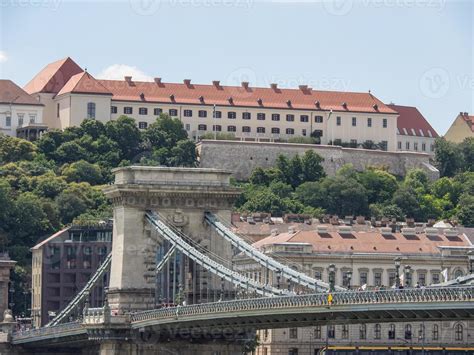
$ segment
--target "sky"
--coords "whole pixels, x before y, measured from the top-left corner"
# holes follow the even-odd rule
[[[384,102],[417,107],[440,134],[444,134],[460,111],[474,113],[474,2],[467,0],[344,0],[328,1],[304,0],[299,1],[277,0],[119,0],[115,1],[23,0],[0,0],[0,78],[10,79],[23,86],[48,63],[68,56],[98,78],[121,78],[128,74],[138,81],[161,77],[164,82],[179,82],[189,78],[195,83],[208,83],[219,79],[223,85],[249,81],[252,86],[268,86],[274,82],[289,88],[304,84],[323,90],[370,92]]]

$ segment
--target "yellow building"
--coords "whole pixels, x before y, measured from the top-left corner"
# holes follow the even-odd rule
[[[465,138],[474,137],[474,115],[470,115],[466,112],[460,112],[444,136],[445,139],[452,142],[458,143],[462,142]]]

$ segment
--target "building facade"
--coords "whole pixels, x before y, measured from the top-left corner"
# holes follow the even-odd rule
[[[4,252],[0,252],[0,323],[2,322],[5,310],[9,309],[9,293],[10,277],[10,273],[16,263],[15,261],[11,260],[8,254]]]
[[[466,112],[460,112],[444,136],[445,139],[452,142],[458,143],[462,142],[465,138],[474,137],[474,115],[470,115]]]
[[[44,105],[39,102],[10,80],[0,80],[0,133],[12,136],[18,136],[25,139],[34,140],[40,136],[47,128],[42,122]]]
[[[467,274],[469,266],[467,252],[473,250],[473,246],[465,235],[455,230],[441,230],[419,226],[412,228],[394,224],[376,228],[366,224],[355,223],[351,226],[326,224],[314,226],[310,231],[306,225],[301,231],[295,223],[289,227],[289,231],[280,233],[275,230],[270,236],[257,242],[253,245],[268,255],[280,260],[300,271],[329,283],[330,273],[334,272],[335,284],[356,289],[390,288],[397,283],[397,267],[401,284],[411,288],[417,285],[424,287],[444,281],[444,274],[450,280]],[[454,346],[462,348],[470,345],[474,336],[474,323],[465,321],[457,322],[421,322],[399,323],[383,322],[363,325],[359,324],[328,325],[302,328],[271,329],[259,331],[259,345],[254,354],[266,355],[271,354],[315,354],[326,346],[347,347],[367,347],[373,349],[388,347],[432,346],[437,347]],[[271,282],[278,287],[299,290],[296,286],[277,276],[266,273],[260,266],[244,255],[235,256],[236,270],[263,282]],[[400,265],[396,266],[395,258],[400,258]],[[243,229],[241,224],[237,230]],[[333,272],[330,265],[334,265]]]
[[[207,133],[226,133],[241,140],[276,140],[285,141],[293,137],[317,137],[321,144],[335,143],[358,146],[366,142],[377,144],[383,149],[393,151],[397,149],[397,113],[370,93],[335,92],[315,90],[305,85],[300,85],[298,89],[283,89],[274,84],[267,88],[251,87],[248,82],[242,82],[241,86],[223,86],[218,80],[209,85],[194,84],[186,78],[182,84],[164,82],[158,77],[152,82],[139,82],[128,76],[121,80],[99,80],[80,68],[72,59],[68,58],[47,65],[25,87],[25,91],[37,98],[45,106],[44,115],[48,127],[62,129],[79,124],[86,118],[94,118],[104,122],[126,115],[134,118],[142,130],[152,123],[161,112],[181,120],[190,138],[197,139]]]
[[[404,106],[392,104],[386,105],[400,114],[397,121],[397,151],[406,151],[426,153],[432,156],[434,155],[435,139],[440,137],[426,119],[416,107]]]
[[[39,327],[45,325],[50,320],[71,301],[74,296],[80,291],[111,251],[112,235],[112,224],[104,222],[100,224],[84,225],[73,225],[54,234],[32,248],[32,303],[31,312],[33,327]],[[90,295],[90,306],[98,306],[102,304],[104,295],[104,289],[108,283],[108,275],[107,273]]]

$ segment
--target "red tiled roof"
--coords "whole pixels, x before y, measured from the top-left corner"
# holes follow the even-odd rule
[[[78,93],[101,94],[105,94],[112,95],[112,93],[108,90],[100,83],[87,72],[81,72],[71,77],[68,82],[64,85],[57,95],[68,93]]]
[[[32,105],[43,106],[43,104],[39,103],[35,98],[30,95],[12,81],[10,80],[0,80],[0,103],[5,104],[15,104]]]
[[[24,90],[30,94],[41,92],[52,93],[58,93],[61,89],[69,80],[72,76],[83,71],[71,58],[67,57],[67,58],[51,63],[44,68],[24,87]]]
[[[233,86],[190,84],[144,82],[109,80],[97,80],[113,94],[113,100],[187,104],[201,104],[225,106],[240,106],[285,109],[307,109],[316,110],[318,101],[320,110],[329,110],[340,111],[397,114],[378,99],[369,93],[319,91],[311,89],[281,89]],[[228,102],[231,97],[232,102]]]
[[[400,114],[397,121],[397,125],[400,135],[417,136],[431,137],[436,138],[440,136],[437,133],[425,118],[419,111],[416,107],[404,106],[397,105],[393,104],[386,105]],[[412,134],[414,130],[415,134]]]
[[[474,133],[474,116],[470,116],[469,114],[465,113],[464,112],[461,116],[470,127],[470,128]]]
[[[337,232],[328,232],[323,237],[314,230],[312,231],[298,231],[294,233],[283,233],[276,236],[270,236],[253,244],[254,247],[261,248],[267,245],[285,243],[306,243],[311,244],[314,252],[325,253],[377,253],[440,254],[439,246],[450,246],[465,247],[470,245],[467,239],[461,234],[458,241],[448,240],[445,236],[440,235],[435,239],[430,239],[424,234],[418,234],[416,239],[408,239],[400,233],[393,233],[390,238],[386,238],[379,231],[357,232],[352,232],[353,238],[344,238]]]

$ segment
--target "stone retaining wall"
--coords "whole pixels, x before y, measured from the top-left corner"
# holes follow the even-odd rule
[[[277,158],[281,154],[291,157],[297,154],[303,155],[306,150],[312,149],[324,158],[323,166],[325,171],[329,176],[334,175],[339,168],[346,164],[352,164],[359,172],[370,166],[385,166],[393,174],[403,176],[412,168],[422,168],[432,180],[439,178],[439,171],[429,163],[429,155],[424,153],[402,152],[388,152],[384,151],[346,148],[335,146],[303,144],[284,143],[204,140],[197,144],[201,168],[213,168],[229,170],[237,180],[246,180],[256,167],[268,168],[274,166]]]

